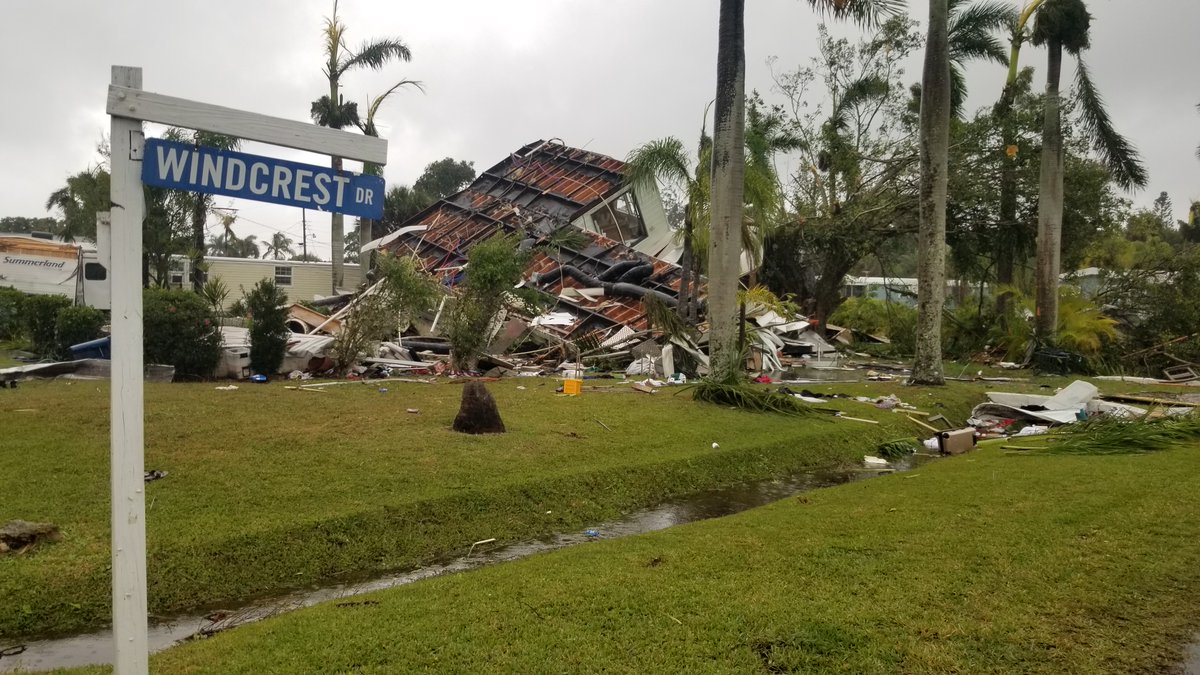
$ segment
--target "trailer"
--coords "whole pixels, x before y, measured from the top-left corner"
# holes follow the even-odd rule
[[[111,309],[111,295],[107,265],[101,260],[97,250],[77,244],[28,235],[0,235],[0,288],[11,287],[26,293],[40,295],[60,295],[71,299],[75,304],[88,306],[107,311]]]
[[[332,263],[210,256],[205,256],[204,261],[204,278],[219,278],[230,291],[221,308],[228,310],[232,304],[243,297],[259,280],[272,280],[285,294],[290,302],[310,301],[331,295]],[[173,256],[170,262],[169,275],[166,286],[172,288],[190,288],[191,263],[185,256]],[[344,264],[343,269],[343,284],[338,293],[348,293],[353,291],[364,281],[361,267],[356,264]]]

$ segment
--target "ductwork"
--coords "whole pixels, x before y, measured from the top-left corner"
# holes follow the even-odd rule
[[[643,298],[647,296],[653,296],[668,306],[673,307],[677,306],[678,302],[676,298],[656,290],[650,289],[640,285],[623,281],[614,282],[604,281],[570,265],[563,265],[558,268],[546,273],[537,275],[534,281],[540,283],[559,274],[565,274],[590,287],[603,288],[607,295]],[[622,275],[621,279],[625,279],[632,272],[637,272],[647,278],[648,274],[637,271],[642,267],[651,267],[652,272],[652,266],[638,264],[636,268],[632,268]]]

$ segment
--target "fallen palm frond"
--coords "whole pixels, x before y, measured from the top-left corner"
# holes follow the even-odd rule
[[[916,438],[903,438],[885,442],[877,448],[875,454],[880,457],[892,461],[897,460],[914,453],[922,446]]]
[[[1021,439],[1026,445],[1021,447],[1003,446],[1007,448],[1029,450],[1053,454],[1072,454],[1091,455],[1114,454],[1133,454],[1155,452],[1200,440],[1200,416],[1194,415],[1162,417],[1154,419],[1140,418],[1100,417],[1067,426],[1050,434]]]
[[[734,383],[722,383],[709,380],[702,380],[696,384],[688,387],[692,392],[693,400],[720,405],[729,406],[754,412],[773,413],[796,416],[809,416],[816,415],[820,412],[795,397],[746,384]]]

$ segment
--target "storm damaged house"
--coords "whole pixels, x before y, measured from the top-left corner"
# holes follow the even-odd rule
[[[465,190],[441,200],[399,225],[393,233],[364,245],[363,250],[381,249],[400,255],[415,255],[427,270],[453,286],[461,276],[471,247],[499,233],[516,234],[526,249],[535,251],[524,276],[524,284],[545,294],[557,303],[552,311],[533,321],[543,332],[571,341],[587,335],[603,342],[620,332],[642,331],[649,327],[642,300],[650,294],[670,307],[675,305],[681,277],[681,268],[663,259],[674,251],[673,237],[655,184],[626,185],[626,164],[619,160],[552,141],[539,141],[526,145],[483,173]]]

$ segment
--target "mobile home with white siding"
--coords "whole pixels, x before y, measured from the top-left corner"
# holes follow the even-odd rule
[[[220,257],[205,257],[204,263],[207,267],[207,278],[220,278],[230,291],[225,303],[225,308],[242,298],[261,279],[273,279],[278,287],[287,295],[289,302],[309,301],[331,295],[332,264],[328,262],[307,262],[280,260]],[[190,261],[181,256],[172,261],[169,285],[173,288],[183,288],[188,286]],[[352,291],[363,281],[360,265],[347,263],[343,267],[343,283],[341,290],[348,292]]]

